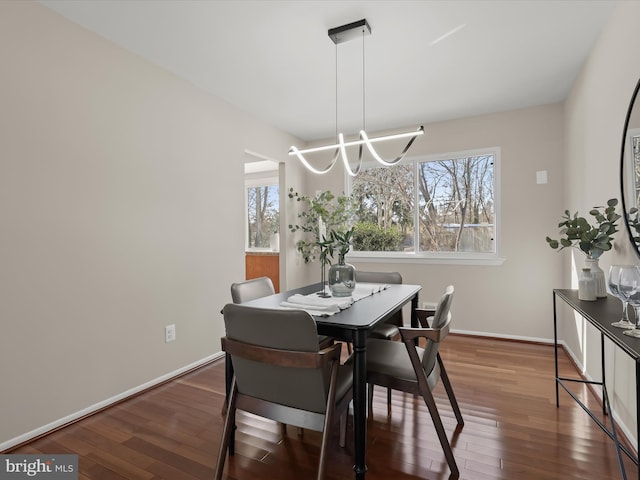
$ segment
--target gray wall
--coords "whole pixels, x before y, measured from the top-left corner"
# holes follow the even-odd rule
[[[222,101],[72,23],[34,2],[0,2],[0,57],[3,61],[0,88],[0,239],[0,318],[4,327],[0,336],[0,450],[73,416],[99,406],[218,353],[223,329],[220,308],[229,301],[229,283],[244,279],[243,162],[245,149],[287,162],[286,151],[298,140],[259,122]],[[177,341],[164,343],[164,325],[177,326]],[[297,166],[284,173],[295,180]]]
[[[637,20],[640,16],[640,2],[619,2],[565,103],[565,130],[566,134],[565,173],[563,204],[572,211],[587,212],[592,206],[601,204],[611,197],[620,198],[619,174],[620,152],[625,116],[633,90],[640,76],[640,31],[637,27]],[[627,435],[636,441],[635,396],[635,365],[619,350],[607,342],[605,348],[609,394],[618,418],[623,424]],[[584,367],[586,376],[596,379],[601,379],[599,334],[568,310],[563,308],[563,337],[576,361]],[[599,264],[606,273],[611,264],[638,264],[638,258],[632,250],[624,231],[620,231],[614,246],[614,251],[603,255]],[[576,270],[582,267],[584,256],[576,252],[570,252],[563,256],[563,287],[577,288]]]

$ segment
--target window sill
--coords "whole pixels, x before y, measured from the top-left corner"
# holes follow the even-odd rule
[[[351,252],[346,257],[347,261],[354,261],[374,263],[412,263],[442,265],[467,265],[490,266],[501,266],[507,259],[496,255],[470,254],[453,254],[441,253],[436,255],[393,252]]]
[[[249,249],[245,250],[245,254],[248,255],[279,255],[279,251],[270,249],[263,249],[251,248],[253,249]]]

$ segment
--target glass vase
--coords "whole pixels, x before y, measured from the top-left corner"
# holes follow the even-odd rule
[[[351,295],[356,285],[355,276],[355,267],[352,265],[345,262],[344,257],[340,254],[338,264],[331,265],[329,272],[329,276],[328,281],[332,296],[337,297],[346,297]]]

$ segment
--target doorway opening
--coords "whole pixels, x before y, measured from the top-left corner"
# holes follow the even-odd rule
[[[250,279],[265,276],[271,278],[277,293],[280,289],[280,254],[280,195],[279,166],[277,162],[249,152],[245,152],[244,176],[245,206],[245,278]]]

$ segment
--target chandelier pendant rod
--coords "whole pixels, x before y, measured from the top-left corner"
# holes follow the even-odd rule
[[[362,118],[362,131],[366,131],[365,114],[365,32],[363,28],[362,35],[362,111],[363,109]]]
[[[336,42],[335,47],[335,79],[336,77],[335,86],[335,136],[337,142],[338,140],[338,135],[339,131],[338,124],[338,45]]]

